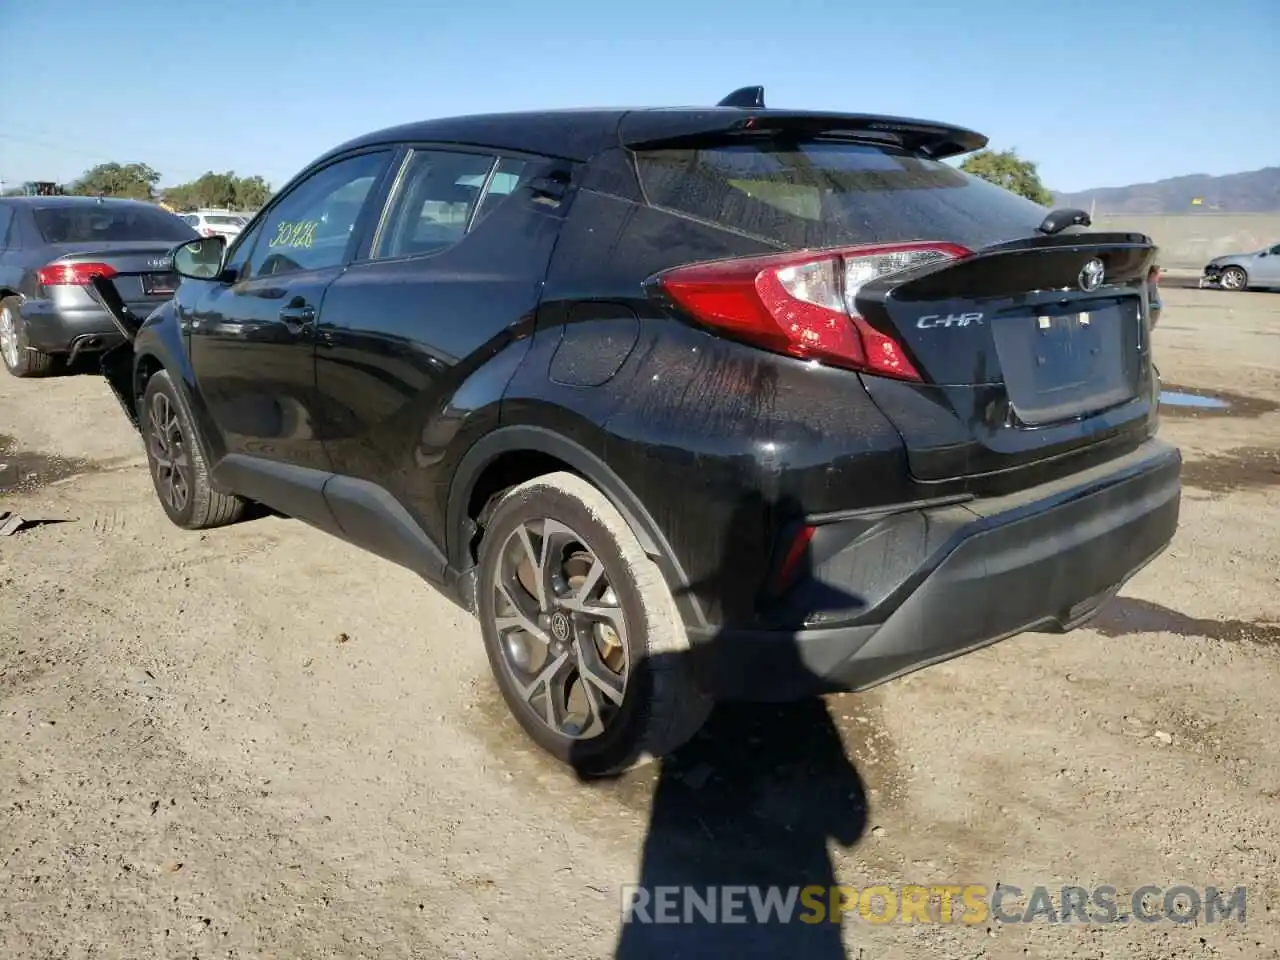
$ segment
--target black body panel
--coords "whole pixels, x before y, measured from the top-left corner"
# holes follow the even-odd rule
[[[889,529],[860,529],[853,542],[818,565],[812,578],[797,586],[792,617],[777,609],[774,629],[718,631],[714,639],[694,633],[695,661],[704,685],[722,699],[787,700],[834,690],[861,690],[1025,631],[1062,633],[1082,624],[1133,575],[1163,552],[1178,525],[1181,456],[1168,445],[1153,440],[1147,446],[1096,471],[977,506],[959,505],[890,518]],[[829,583],[866,584],[865,593],[845,609],[814,609],[830,591]]]
[[[856,300],[865,322],[897,339],[923,375],[919,382],[887,379],[774,353],[726,336],[650,295],[646,280],[676,265],[777,252],[779,243],[646,203],[627,144],[681,142],[707,136],[808,136],[854,129],[936,157],[986,140],[960,128],[916,121],[723,107],[706,110],[566,112],[435,121],[376,132],[329,153],[283,189],[237,240],[219,280],[185,280],[173,303],[153,314],[137,331],[131,377],[113,360],[108,377],[127,405],[158,367],[169,369],[206,445],[218,489],[255,499],[418,573],[464,607],[474,610],[475,550],[492,496],[539,473],[567,469],[589,479],[615,505],[666,578],[694,643],[705,685],[721,696],[778,699],[829,687],[862,687],[1023,629],[1069,628],[1167,545],[1177,524],[1179,455],[1155,439],[1157,385],[1150,369],[1147,270],[1154,253],[1147,238],[1065,229],[865,285]],[[391,159],[354,220],[341,263],[257,276],[245,267],[277,209],[312,176],[377,146]],[[378,257],[412,153],[451,148],[495,157],[484,183],[447,185],[484,196],[507,153],[535,161],[539,171],[486,214],[422,208],[429,230],[458,236],[432,252]],[[809,569],[793,582],[778,583],[781,556],[807,527]],[[1084,264],[1103,260],[1107,283],[1086,293],[1078,286]],[[787,647],[801,649],[806,677],[780,675]],[[1085,333],[1057,331],[1054,318],[1091,315]],[[974,314],[982,323],[920,325],[925,317]],[[1038,330],[1061,335],[1068,345],[1038,341]],[[1080,349],[1099,363],[1070,366]],[[1037,350],[1053,376],[1037,375]]]
[[[324,446],[333,472],[384,486],[444,552],[450,534],[445,522],[450,481],[463,451],[499,424],[499,400],[529,346],[543,281],[566,206],[541,202],[530,193],[509,197],[457,244],[434,255],[354,262],[328,288],[316,338],[315,380]]]

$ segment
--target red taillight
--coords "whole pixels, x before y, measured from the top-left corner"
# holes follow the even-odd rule
[[[898,341],[876,329],[856,312],[856,293],[868,283],[921,265],[969,256],[970,250],[950,243],[916,242],[899,244],[850,247],[837,250],[807,251],[695,264],[670,270],[657,278],[658,284],[674,302],[699,320],[739,338],[780,353],[902,379],[921,379]]]
[[[1155,265],[1150,268],[1147,279],[1150,284],[1154,285],[1158,285],[1161,277],[1161,268],[1159,265]]]
[[[212,228],[206,227],[202,227],[199,232],[203,236],[207,238],[211,237],[215,234]]]
[[[46,286],[85,286],[93,276],[110,277],[116,276],[117,271],[107,264],[95,262],[75,263],[63,263],[55,262],[39,269],[37,275],[40,284]]]

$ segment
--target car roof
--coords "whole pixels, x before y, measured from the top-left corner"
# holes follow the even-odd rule
[[[61,196],[15,196],[2,198],[8,202],[16,202],[24,205],[44,207],[66,207],[73,206],[106,205],[117,207],[155,207],[155,205],[146,201],[123,198],[86,196]]]
[[[961,127],[924,120],[867,114],[782,110],[759,107],[717,106],[697,107],[590,108],[474,115],[427,120],[386,128],[355,138],[326,153],[317,163],[354,149],[408,141],[456,143],[584,161],[611,147],[657,142],[718,132],[753,130],[761,132],[784,128],[800,132],[872,132],[916,146],[931,144],[930,153],[940,158],[983,148],[988,138]]]
[[[336,154],[363,147],[395,142],[416,141],[457,143],[561,157],[574,160],[584,160],[617,143],[617,132],[621,118],[629,111],[622,109],[581,109],[484,114],[441,118],[407,123],[368,133],[336,147],[330,154]]]

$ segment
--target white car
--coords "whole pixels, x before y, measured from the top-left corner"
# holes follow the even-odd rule
[[[224,236],[229,243],[239,234],[248,221],[247,215],[221,211],[194,211],[179,215],[202,236],[208,237],[216,235]]]

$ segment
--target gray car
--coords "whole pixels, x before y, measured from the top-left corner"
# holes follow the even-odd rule
[[[1199,286],[1214,286],[1233,291],[1245,290],[1251,287],[1280,287],[1280,243],[1254,252],[1225,255],[1211,260],[1205,267]]]
[[[134,314],[144,317],[172,297],[178,282],[169,256],[175,246],[199,236],[184,220],[146,202],[112,199],[37,196],[0,198],[0,356],[11,375],[22,377],[47,374],[84,353],[102,351],[122,341],[110,317],[92,297],[87,286],[90,276],[110,276]]]

